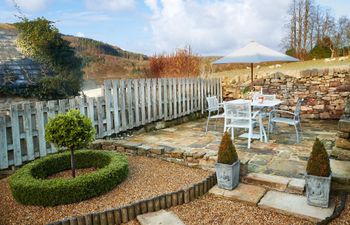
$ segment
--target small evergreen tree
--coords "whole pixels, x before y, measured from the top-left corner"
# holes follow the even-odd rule
[[[330,163],[327,151],[326,150],[323,143],[317,138],[316,137],[311,154],[308,160],[307,167],[307,174],[317,176],[328,177],[331,173]]]
[[[219,149],[218,154],[218,163],[227,164],[231,165],[232,164],[238,160],[238,156],[234,145],[233,144],[229,134],[226,132],[225,132],[222,138]]]
[[[56,146],[62,148],[66,148],[71,151],[71,160],[72,176],[75,177],[75,169],[74,150],[81,149],[88,146],[93,140],[95,134],[95,130],[90,119],[82,114],[77,110],[71,110],[65,114],[60,114],[50,119],[45,128],[45,137],[47,142],[51,142]]]

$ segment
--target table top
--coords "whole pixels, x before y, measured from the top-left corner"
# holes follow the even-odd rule
[[[280,99],[276,99],[274,100],[265,100],[261,103],[257,101],[251,101],[251,105],[255,107],[273,107],[278,105],[282,103],[284,101],[278,100]],[[223,103],[242,103],[250,100],[240,99],[235,99],[237,100],[228,101]]]

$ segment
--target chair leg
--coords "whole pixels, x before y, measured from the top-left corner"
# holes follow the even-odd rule
[[[299,134],[298,129],[296,124],[294,124],[294,125],[296,132],[297,143],[300,143],[299,136]]]
[[[254,128],[250,127],[252,128],[249,128],[248,133],[248,149],[250,149],[251,143],[252,129]]]
[[[302,141],[303,137],[302,139],[303,136],[301,124],[301,122],[298,123],[300,132],[299,131],[300,137],[300,141]]]
[[[223,132],[226,132],[226,119],[224,117],[224,128]]]
[[[210,117],[210,110],[208,116],[208,117],[206,125],[206,134],[208,130],[209,121]]]

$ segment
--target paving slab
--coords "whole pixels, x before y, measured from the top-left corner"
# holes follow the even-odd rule
[[[290,193],[299,194],[303,194],[305,189],[305,179],[303,179],[291,178],[290,182],[289,182],[287,187],[286,192]]]
[[[290,180],[290,178],[279,176],[266,174],[258,173],[249,173],[247,176],[243,177],[244,184],[245,183],[250,184],[263,186],[268,188],[277,190],[281,191],[285,191]]]
[[[268,191],[258,204],[258,206],[265,209],[269,209],[274,210],[283,214],[290,215],[306,219],[314,222],[318,222],[328,217],[333,213],[335,206],[334,201],[331,201],[329,208],[323,208],[312,206],[307,205],[307,199],[305,196],[286,193],[275,191]]]
[[[175,213],[166,211],[165,210],[161,210],[159,211],[150,213],[139,215],[138,214],[137,219],[141,225],[185,225]]]
[[[266,193],[266,189],[262,187],[240,183],[239,184],[234,190],[225,190],[218,187],[217,185],[210,189],[209,192],[210,193],[220,197],[223,197],[230,200],[236,200],[245,202],[249,204],[256,205],[264,195]]]

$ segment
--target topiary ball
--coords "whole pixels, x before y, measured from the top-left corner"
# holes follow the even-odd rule
[[[323,143],[317,138],[316,138],[315,142],[314,142],[312,151],[310,157],[309,157],[306,170],[308,175],[311,175],[324,177],[328,177],[331,173],[330,163],[327,151],[326,150]]]
[[[218,154],[218,158],[217,162],[219,163],[232,165],[230,164],[232,164],[238,160],[238,156],[234,145],[233,144],[229,134],[226,132],[225,132],[222,138],[219,149]]]
[[[52,143],[58,147],[64,147],[72,150],[81,149],[86,147],[94,140],[95,130],[90,119],[82,114],[77,110],[71,110],[65,114],[59,114],[54,117],[50,119],[45,128],[45,135],[46,141]]]

